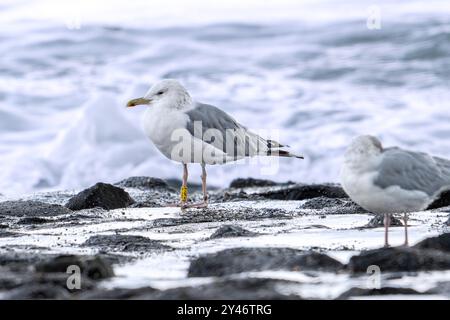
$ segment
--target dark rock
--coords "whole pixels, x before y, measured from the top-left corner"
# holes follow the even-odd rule
[[[280,292],[278,288],[284,288],[290,285],[295,286],[299,283],[283,280],[251,278],[245,279],[224,279],[208,284],[190,287],[180,287],[163,290],[162,291],[149,287],[134,289],[127,289],[123,288],[111,290],[99,290],[80,295],[80,299],[127,299],[150,300],[248,300],[269,300],[292,299],[302,299],[298,296],[285,294]]]
[[[97,286],[97,279],[91,279],[86,275],[82,273],[80,279],[80,287],[76,288],[69,288],[68,283],[68,279],[71,284],[69,277],[74,273],[59,272],[61,273],[52,272],[54,273],[39,273],[33,274],[31,278],[25,279],[25,285],[48,285],[53,286],[59,288],[64,288],[68,293],[78,294],[82,292],[94,290]]]
[[[68,291],[64,289],[64,287],[57,286],[46,284],[48,285],[40,285],[32,284],[30,285],[26,285],[10,291],[5,295],[4,299],[8,300],[12,300],[45,299],[66,299],[70,298]]]
[[[128,235],[113,234],[111,235],[98,235],[90,237],[82,246],[94,246],[103,248],[109,250],[126,251],[124,252],[140,251],[144,252],[154,250],[167,250],[172,248],[168,246],[163,244],[159,241],[140,236]]]
[[[70,214],[71,210],[59,205],[54,204],[50,204],[36,201],[7,201],[0,203],[0,214],[6,216],[28,217],[49,216],[55,216],[59,215]]]
[[[0,266],[7,266],[11,269],[17,270],[21,270],[28,269],[30,265],[32,265],[42,260],[44,255],[40,254],[32,254],[32,253],[8,251],[0,254]]]
[[[450,226],[450,215],[445,223],[445,225]]]
[[[220,276],[250,271],[275,270],[291,270],[298,271],[302,270],[329,271],[338,271],[343,267],[340,262],[324,254],[313,252],[305,252],[298,250],[287,248],[235,248],[223,250],[219,252],[202,256],[192,261],[188,271],[188,277]]]
[[[199,210],[199,209],[186,210],[180,218],[160,218],[156,219],[151,222],[153,228],[174,226],[193,223],[218,222],[240,220],[245,220],[252,221],[266,219],[292,219],[292,214],[280,209],[265,208],[263,209],[245,208],[239,207],[235,209],[233,208],[224,209],[218,208],[208,208]]]
[[[446,295],[444,296],[450,297],[450,281],[441,281],[437,283],[435,287],[426,291],[425,294],[435,294]]]
[[[319,197],[317,197],[312,199],[305,202],[301,207],[301,208],[306,209],[310,209],[321,210],[325,208],[335,207],[339,207],[343,205],[344,205],[345,201],[343,199],[335,198]]]
[[[409,271],[432,270],[445,270],[450,269],[450,254],[445,253],[435,250],[423,250],[415,248],[401,247],[395,247],[391,248],[383,248],[360,252],[360,254],[351,258],[347,267],[353,272],[366,272],[368,267],[372,265],[378,266],[381,270],[381,272],[392,271]]]
[[[249,190],[238,188],[230,188],[220,192],[211,194],[211,199],[218,201],[235,201],[243,199],[258,200],[268,199],[275,200],[305,200],[319,197],[328,198],[332,198],[349,199],[349,198],[341,187],[336,184],[317,184],[313,185],[297,184],[289,182],[288,183],[278,184],[268,187],[259,187],[254,190],[249,191]],[[233,184],[238,186],[241,184]],[[246,185],[244,182],[242,186]]]
[[[243,189],[239,189],[239,191],[237,192],[230,191],[230,189],[228,189],[228,190],[214,194],[214,193],[210,195],[210,200],[214,201],[215,202],[224,202],[237,201],[245,199],[245,200],[251,198],[256,200],[259,199],[263,199],[256,194],[248,195]]]
[[[10,272],[3,270],[1,270],[0,275],[0,291],[11,290],[20,286],[24,283],[22,277],[18,276],[17,277],[17,273]]]
[[[44,224],[50,222],[51,220],[39,217],[27,217],[23,218],[18,221],[18,224],[27,225],[31,225]]]
[[[259,187],[265,187],[274,186],[278,184],[274,181],[261,179],[247,178],[238,178],[236,179],[235,179],[231,182],[229,187],[232,188],[238,188]]]
[[[300,208],[305,209],[319,210],[321,211],[325,209],[327,214],[351,214],[366,213],[367,211],[349,199],[320,197],[317,197],[312,199],[305,202]]]
[[[162,207],[162,205],[156,201],[143,201],[141,202],[137,202],[131,205],[130,204],[130,208],[147,208]]]
[[[283,288],[290,284],[295,285],[296,283],[288,281],[269,279],[248,278],[246,279],[233,279],[214,282],[210,284],[203,285],[192,287],[185,287],[169,289],[153,295],[153,299],[170,300],[207,300],[211,299],[216,300],[272,300],[301,299],[301,297],[293,295],[288,295],[280,292],[278,288]]]
[[[123,180],[117,183],[115,183],[115,185],[123,188],[127,188],[150,189],[156,189],[154,188],[163,189],[171,189],[168,184],[164,180],[157,178],[151,177],[139,176],[137,177],[131,177]],[[170,191],[174,191],[176,190],[172,190]]]
[[[5,224],[0,224],[0,229],[7,229],[9,226]]]
[[[51,273],[66,273],[69,266],[74,265],[79,267],[82,275],[94,280],[109,278],[115,275],[111,266],[107,261],[102,258],[98,256],[87,256],[65,255],[61,255],[43,262],[39,263],[35,267],[36,272]]]
[[[257,194],[264,198],[278,200],[301,200],[310,199],[318,197],[335,198],[348,198],[347,194],[344,191],[341,187],[337,185],[327,184],[319,184],[315,185],[296,185],[290,186],[276,190],[271,190]]]
[[[445,190],[447,191],[442,192],[437,199],[430,204],[427,209],[434,209],[450,206],[450,190]]]
[[[5,230],[0,229],[0,238],[13,237],[17,237],[22,235],[21,233],[17,233],[8,231],[3,231]]]
[[[384,214],[377,214],[363,227],[366,228],[373,228],[384,227]],[[393,216],[394,215],[390,215],[390,226],[393,227],[397,226],[401,226],[403,225],[401,221]]]
[[[450,252],[450,233],[445,233],[438,236],[425,239],[421,241],[414,246],[414,248],[423,249],[433,249],[448,252]]]
[[[182,184],[182,181],[179,179],[173,178],[171,178],[166,180],[167,184],[175,191],[180,189]],[[201,183],[198,183],[188,182],[187,186],[190,192],[195,191],[200,191],[202,190],[202,186]],[[209,185],[208,186],[208,190],[213,190],[217,189],[216,187]]]
[[[127,192],[120,188],[109,184],[101,183],[97,183],[97,184],[79,193],[70,199],[65,206],[72,210],[79,210],[98,207],[109,210],[120,208],[124,208],[134,203],[134,201]]]
[[[392,295],[411,295],[422,294],[415,290],[410,288],[392,287],[383,287],[378,289],[374,288],[373,289],[365,288],[359,288],[355,287],[346,291],[340,295],[337,299],[348,299],[352,297],[363,296],[369,296]]]
[[[242,228],[243,227],[232,225],[223,225],[214,232],[210,237],[210,239],[224,238],[231,237],[248,237],[255,236],[258,234]]]

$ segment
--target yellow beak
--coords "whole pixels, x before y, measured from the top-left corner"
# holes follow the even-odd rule
[[[127,107],[134,107],[138,105],[145,105],[150,104],[151,100],[150,99],[146,99],[142,97],[140,98],[138,98],[130,100],[127,104]]]

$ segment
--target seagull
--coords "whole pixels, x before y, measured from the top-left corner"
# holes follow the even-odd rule
[[[388,231],[391,214],[399,213],[403,215],[405,230],[405,245],[408,245],[407,220],[407,213],[425,210],[442,192],[450,189],[450,160],[432,156],[425,153],[405,150],[397,147],[384,148],[378,138],[368,135],[363,135],[354,139],[345,154],[344,160],[341,171],[341,181],[344,189],[351,199],[368,211],[379,214],[384,214],[385,234],[385,247],[389,246],[388,239]]]
[[[248,157],[259,156],[291,157],[303,159],[303,157],[282,149],[288,147],[273,140],[267,140],[250,131],[225,112],[215,106],[194,101],[186,90],[178,81],[171,79],[165,79],[153,85],[143,97],[131,100],[127,103],[127,107],[133,107],[144,104],[147,108],[145,112],[143,121],[145,133],[161,153],[171,160],[182,163],[183,167],[182,185],[180,192],[180,202],[174,205],[184,208],[191,207],[203,208],[208,206],[208,199],[206,183],[206,165],[223,164]],[[188,204],[188,190],[187,186],[188,172],[188,163],[200,163],[202,170],[202,183],[203,201],[196,204]]]

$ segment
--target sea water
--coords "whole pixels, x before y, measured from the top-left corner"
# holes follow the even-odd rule
[[[208,167],[210,185],[226,186],[233,178],[251,176],[279,181],[318,182],[338,182],[343,153],[352,138],[360,133],[377,135],[385,145],[397,145],[450,158],[450,3],[446,1],[213,1],[193,1],[188,5],[182,0],[152,1],[99,1],[1,0],[0,5],[0,194],[19,194],[50,189],[79,189],[100,181],[115,182],[128,176],[143,175],[165,178],[181,178],[181,166],[164,158],[143,134],[141,120],[144,108],[125,109],[126,101],[143,95],[150,85],[163,78],[176,78],[185,85],[195,100],[219,106],[246,126],[258,131],[275,132],[282,143],[290,145],[292,150],[305,156],[305,160],[281,159],[276,163],[276,170],[265,175],[261,163],[242,163]],[[192,164],[190,179],[199,183],[200,167]]]

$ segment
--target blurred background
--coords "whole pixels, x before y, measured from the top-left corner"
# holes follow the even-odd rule
[[[250,128],[280,130],[280,140],[307,157],[305,161],[280,159],[278,174],[265,177],[257,165],[230,165],[209,167],[210,183],[217,186],[226,186],[233,178],[251,176],[281,181],[292,180],[300,182],[338,182],[343,151],[355,135],[368,133],[379,136],[386,146],[395,144],[450,158],[450,3],[446,1],[323,1],[253,0],[195,1],[169,0],[159,1],[100,0],[96,1],[2,0],[0,6],[0,194],[22,194],[41,190],[82,188],[99,181],[112,182],[134,175],[154,176],[164,178],[181,177],[181,166],[163,157],[144,136],[141,123],[142,109],[124,109],[125,101],[143,95],[153,82],[163,78],[176,78],[184,84],[196,100],[218,105]],[[200,171],[195,164],[190,179],[197,182]]]

